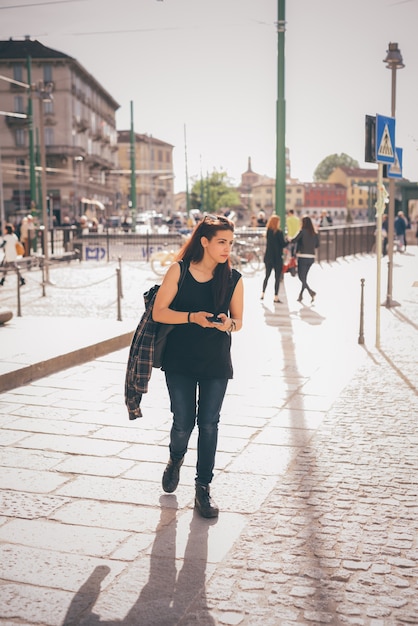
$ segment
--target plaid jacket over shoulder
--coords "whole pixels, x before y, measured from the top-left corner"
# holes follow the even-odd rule
[[[144,294],[145,309],[134,335],[131,345],[127,366],[125,381],[125,402],[131,420],[141,416],[140,405],[142,394],[148,392],[148,385],[152,372],[154,352],[154,345],[158,324],[152,318],[152,313],[155,297],[160,285],[154,285],[149,291]]]

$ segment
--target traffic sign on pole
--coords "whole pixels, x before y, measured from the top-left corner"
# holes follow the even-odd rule
[[[399,178],[397,179],[403,178],[402,170],[403,150],[402,148],[397,148],[396,146],[395,151],[395,159],[394,163],[387,166],[387,177],[390,178]]]
[[[379,163],[395,163],[395,118],[378,115],[376,115],[376,161]]]

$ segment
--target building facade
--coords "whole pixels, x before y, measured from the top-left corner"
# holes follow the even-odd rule
[[[43,130],[46,164],[46,192],[50,226],[62,223],[64,219],[77,220],[82,214],[103,219],[116,212],[118,179],[113,173],[117,168],[117,138],[115,113],[119,106],[112,96],[73,58],[63,53],[44,46],[39,41],[27,39],[0,41],[0,74],[16,82],[0,81],[0,96],[4,112],[23,115],[32,109],[33,115],[26,118],[4,115],[0,116],[0,141],[5,219],[18,223],[23,215],[32,212],[41,222],[42,192],[40,181],[41,146],[40,134]],[[32,116],[32,134],[30,122]]]
[[[134,140],[135,152],[136,212],[139,217],[143,213],[150,215],[154,213],[161,214],[165,216],[171,215],[175,210],[174,193],[173,146],[150,135],[134,133]],[[118,160],[119,164],[118,179],[120,209],[124,217],[131,217],[131,131],[118,131]]]
[[[347,213],[350,220],[364,220],[374,221],[375,217],[375,210],[374,205],[376,201],[377,179],[377,169],[352,168],[343,166],[344,167],[336,167],[330,175],[327,182],[341,185],[346,188],[346,192],[347,196],[346,201]]]

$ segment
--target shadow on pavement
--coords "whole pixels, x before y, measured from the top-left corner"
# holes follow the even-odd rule
[[[398,377],[402,379],[405,384],[418,396],[418,391],[416,386],[412,382],[405,374],[393,361],[388,355],[385,351],[380,348],[378,350],[381,355],[391,367]]]
[[[97,567],[76,594],[63,621],[62,626],[140,626],[162,626],[178,624],[190,624],[203,623],[207,626],[216,624],[210,616],[206,606],[205,591],[208,537],[209,527],[218,520],[205,520],[194,512],[191,521],[187,543],[181,569],[177,574],[176,563],[180,563],[180,557],[176,558],[176,540],[177,518],[173,518],[173,509],[161,507],[160,519],[155,532],[155,539],[151,550],[149,576],[148,582],[139,591],[138,599],[123,619],[102,620],[98,613],[92,612],[100,595],[100,584],[111,570],[107,566]],[[197,600],[198,617],[194,616],[190,606]],[[134,584],[134,571],[129,580],[130,585]],[[182,619],[187,610],[187,617]]]
[[[274,421],[275,425],[290,431],[290,439],[281,445],[290,445],[295,452],[282,481],[278,480],[276,488],[281,496],[281,507],[271,519],[271,538],[265,538],[270,550],[269,560],[279,562],[283,559],[291,564],[299,554],[304,554],[305,570],[300,572],[302,586],[307,575],[318,579],[311,600],[312,605],[317,614],[332,612],[333,601],[327,586],[322,584],[322,578],[315,573],[321,571],[321,558],[327,547],[318,532],[318,518],[321,514],[321,509],[315,505],[315,499],[307,496],[312,490],[321,489],[321,469],[318,464],[315,446],[309,445],[313,435],[311,416],[315,412],[314,407],[309,405],[309,394],[297,394],[306,382],[299,359],[303,358],[297,351],[293,332],[282,332],[292,316],[287,304],[283,304],[273,312],[263,304],[265,324],[278,328],[283,360],[281,366],[281,381],[286,390],[286,400]],[[311,325],[319,325],[327,319],[318,313],[311,306],[302,304],[299,313],[294,316]],[[286,541],[294,532],[293,543],[290,552]],[[283,533],[282,540],[277,545],[272,538]],[[318,395],[323,394],[323,389],[318,389]],[[274,553],[276,549],[279,553],[276,558]],[[272,594],[281,592],[273,589]],[[277,624],[282,623],[278,617]]]

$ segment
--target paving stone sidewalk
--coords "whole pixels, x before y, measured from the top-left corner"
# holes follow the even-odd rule
[[[203,616],[209,612],[216,624],[282,626],[305,624],[343,624],[381,626],[400,624],[418,624],[418,445],[416,374],[409,380],[404,372],[401,378],[385,355],[374,353],[372,362],[361,368],[341,394],[307,446],[303,448],[259,511],[251,517],[245,530],[229,555],[206,586],[205,594],[180,624],[209,624]],[[400,357],[408,351],[408,341],[416,341],[416,333],[404,336],[404,343],[397,337]],[[376,402],[379,394],[384,401]]]
[[[176,495],[163,495],[159,481],[166,461],[170,420],[163,376],[156,370],[149,393],[144,398],[144,420],[128,423],[121,390],[128,350],[124,349],[0,395],[1,456],[0,495],[0,623],[4,626],[99,626],[287,625],[352,624],[371,626],[418,624],[418,491],[417,358],[418,299],[417,250],[396,259],[395,284],[401,306],[382,310],[380,348],[375,344],[374,293],[375,259],[355,259],[312,269],[312,284],[319,288],[315,305],[296,303],[298,280],[287,277],[282,306],[273,305],[271,292],[260,303],[260,276],[246,279],[246,316],[244,330],[233,337],[235,376],[229,387],[222,416],[213,493],[222,511],[218,520],[204,520],[193,513],[193,482],[196,442],[193,438]],[[359,278],[366,277],[364,346],[358,345]]]

